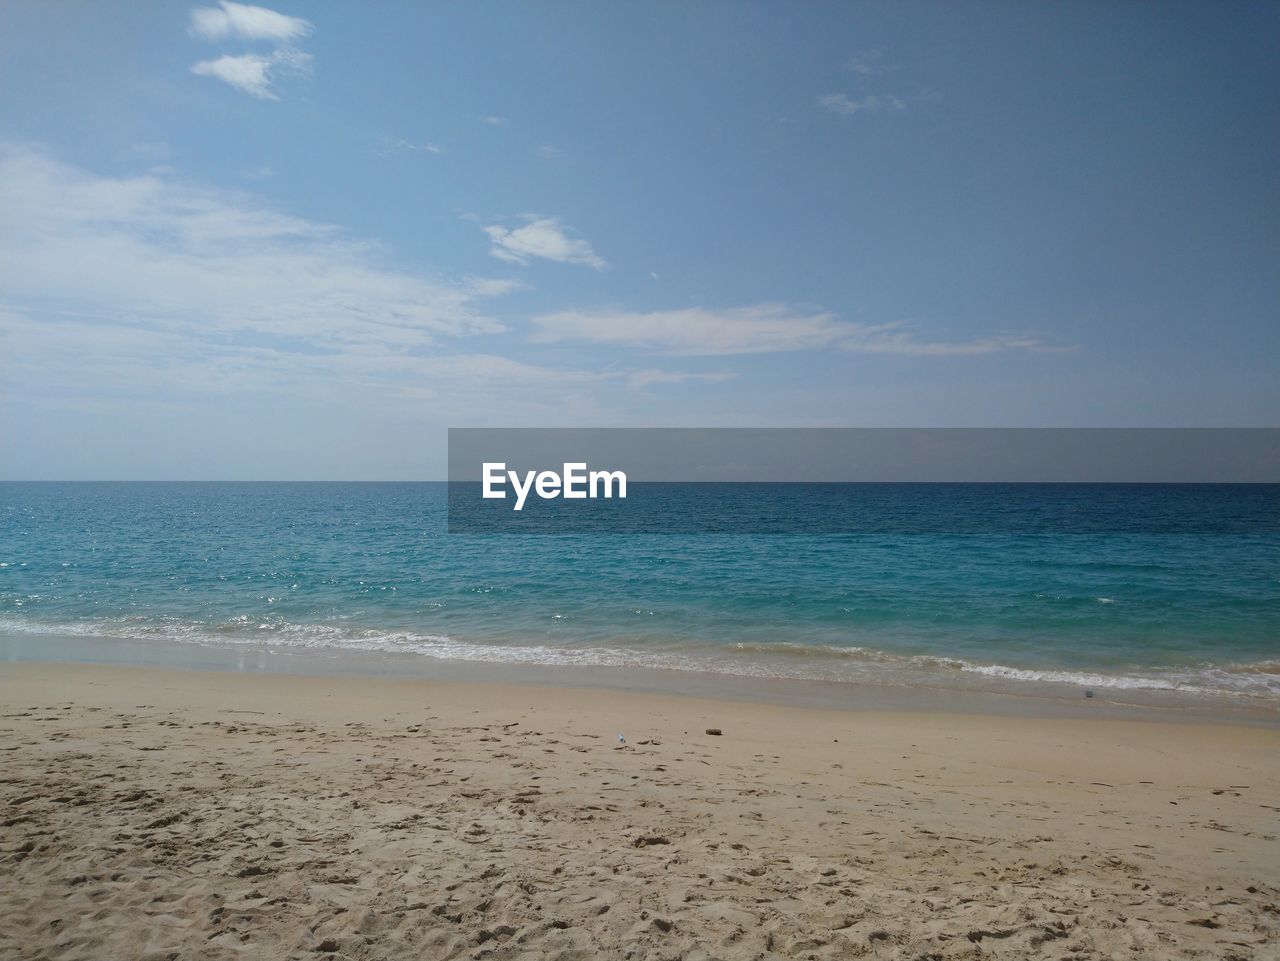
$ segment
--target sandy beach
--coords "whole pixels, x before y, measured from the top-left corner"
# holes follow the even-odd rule
[[[358,678],[249,675],[134,667],[10,663],[0,671],[0,957],[17,959],[190,958],[1204,958],[1265,959],[1280,956],[1280,730],[1230,725],[812,709],[599,690]]]

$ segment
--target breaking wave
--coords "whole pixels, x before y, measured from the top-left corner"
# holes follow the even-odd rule
[[[141,617],[57,622],[45,622],[0,616],[0,633],[153,640],[213,646],[245,646],[274,651],[297,649],[425,656],[442,660],[550,666],[631,667],[700,672],[733,676],[892,685],[993,689],[1017,693],[1059,693],[1066,689],[1180,692],[1204,696],[1280,700],[1280,661],[1161,667],[1131,667],[1112,670],[1017,666],[926,654],[906,655],[866,647],[807,644],[788,642],[719,644],[682,642],[561,645],[486,642],[410,630],[365,629],[347,624],[297,623],[278,618],[239,617],[213,624]]]

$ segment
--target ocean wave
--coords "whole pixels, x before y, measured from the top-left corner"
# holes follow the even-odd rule
[[[1104,674],[1093,672],[1019,668],[1003,665],[978,665],[965,663],[960,669],[967,672],[1008,680],[1070,685],[1078,687],[1123,690],[1180,691],[1208,694],[1229,694],[1280,697],[1280,672],[1248,671],[1235,672],[1217,668],[1207,668],[1196,671],[1164,671],[1147,675],[1135,674]]]
[[[1049,668],[1029,668],[998,664],[985,664],[939,655],[903,655],[856,646],[812,645],[780,642],[775,644],[743,643],[733,645],[735,650],[767,656],[863,662],[871,664],[914,667],[926,671],[956,671],[1006,680],[1102,689],[1188,691],[1203,693],[1246,693],[1280,696],[1280,661],[1202,667],[1195,670],[1148,668],[1152,673],[1105,673]]]
[[[985,663],[934,654],[900,654],[866,647],[778,642],[675,644],[664,646],[583,646],[484,642],[410,630],[366,629],[344,624],[296,623],[280,618],[237,618],[213,624],[131,617],[107,620],[44,622],[0,616],[0,633],[158,640],[214,646],[246,646],[269,650],[296,649],[419,655],[443,660],[570,667],[635,667],[767,678],[900,685],[979,687],[994,683],[998,689],[1031,693],[1035,688],[1165,692],[1280,700],[1280,660],[1200,666],[1193,668],[1142,668],[1109,672]]]

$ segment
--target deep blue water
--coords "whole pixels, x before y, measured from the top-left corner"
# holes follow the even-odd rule
[[[868,485],[815,495],[814,502],[858,516],[873,533],[775,534],[449,534],[445,484],[244,483],[4,483],[0,485],[0,633],[151,637],[186,643],[325,646],[486,660],[645,665],[738,673],[906,683],[1068,683],[1117,688],[1147,687],[1230,692],[1280,699],[1280,487],[1075,487],[1065,491],[1078,505],[1141,502],[1141,525],[1027,526],[1028,515],[1045,516],[1064,489],[947,489],[949,485]],[[930,516],[944,500],[959,533],[920,531],[876,517]],[[1232,518],[1230,526],[1161,524],[1150,518]],[[787,510],[804,509],[804,486],[786,485]],[[716,511],[716,491],[705,489],[705,511]]]

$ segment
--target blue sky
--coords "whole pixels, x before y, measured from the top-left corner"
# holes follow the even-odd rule
[[[0,9],[0,476],[15,478],[429,478],[443,476],[446,426],[658,425],[1027,426],[1274,426],[1280,406],[1280,51],[1280,8],[1273,4],[656,4],[50,3],[18,0]]]

